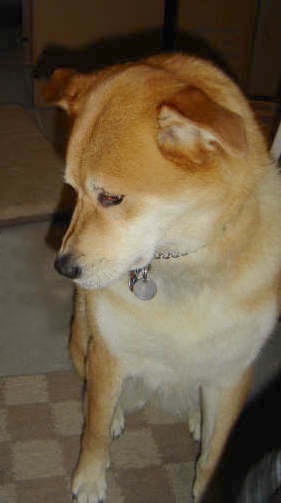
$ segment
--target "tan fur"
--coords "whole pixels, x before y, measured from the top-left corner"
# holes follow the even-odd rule
[[[215,469],[231,428],[243,404],[249,388],[252,363],[274,327],[279,307],[281,248],[280,218],[281,202],[280,175],[268,156],[266,145],[246,100],[233,82],[210,63],[178,54],[170,56],[160,56],[82,76],[65,70],[56,72],[47,87],[46,96],[63,106],[75,119],[68,147],[65,180],[77,190],[77,205],[69,228],[64,238],[60,254],[69,254],[73,262],[81,268],[81,277],[76,279],[77,293],[70,350],[77,370],[87,381],[86,399],[87,405],[85,429],[80,460],[73,482],[73,490],[80,502],[96,503],[106,496],[105,472],[108,461],[109,436],[119,434],[123,427],[123,410],[154,400],[175,413],[190,414],[189,424],[196,438],[201,433],[201,454],[197,466],[194,488],[195,501],[199,501]],[[146,302],[137,299],[127,287],[128,271],[150,263],[158,289],[156,297]],[[166,261],[154,259],[155,252],[171,250],[188,255]],[[101,194],[124,197],[121,204],[104,208],[100,202]]]

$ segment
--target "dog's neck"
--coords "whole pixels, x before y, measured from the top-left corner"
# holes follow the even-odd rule
[[[136,269],[129,271],[129,280],[128,284],[130,291],[134,293],[135,296],[141,300],[150,300],[156,295],[157,291],[157,286],[155,282],[152,278],[150,273],[151,269],[151,263],[144,267]],[[174,250],[164,250],[156,252],[153,258],[156,259],[175,259],[195,253],[197,251],[207,245],[203,244],[198,250],[191,251],[181,252]]]
[[[188,250],[180,251],[175,248],[169,247],[164,247],[155,252],[153,259],[161,259],[165,260],[170,259],[179,259],[179,258],[195,254],[215,243],[217,240],[222,238],[226,231],[230,228],[232,224],[238,220],[245,206],[244,204],[241,204],[225,222],[221,222],[218,227],[212,238],[209,242],[198,243],[198,247]],[[151,263],[144,267],[130,271],[129,272],[129,288],[136,296],[142,300],[150,300],[157,294],[157,286],[151,275]],[[134,286],[138,284],[137,288]]]
[[[193,250],[189,251],[181,252],[174,250],[163,250],[155,253],[153,258],[156,259],[163,259],[165,260],[173,258],[174,259],[189,255],[198,251],[207,245],[205,243],[198,248],[198,250]]]
[[[150,300],[156,295],[157,291],[157,286],[151,275],[151,263],[146,265],[146,266],[129,271],[129,280],[128,285],[130,290],[135,296],[141,300]],[[153,259],[161,260],[176,259],[187,256],[195,254],[207,247],[210,243],[206,242],[200,244],[197,248],[186,251],[181,251],[168,247],[155,252]],[[225,231],[228,225],[223,224],[220,229],[219,235],[222,235]],[[214,240],[210,241],[213,242]]]

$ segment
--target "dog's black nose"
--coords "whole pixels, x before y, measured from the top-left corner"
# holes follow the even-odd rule
[[[75,263],[73,258],[72,255],[68,254],[64,254],[62,255],[58,255],[55,261],[54,266],[57,271],[61,274],[71,279],[77,279],[81,274],[81,268],[76,264]]]

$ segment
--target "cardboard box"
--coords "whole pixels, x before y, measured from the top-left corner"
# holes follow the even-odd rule
[[[281,4],[280,0],[269,0],[260,3],[260,9],[257,21],[257,28],[253,47],[252,58],[252,64],[249,79],[249,92],[251,95],[266,96],[280,99],[281,91]]]
[[[79,1],[75,0],[32,0],[32,60],[36,68],[37,76],[41,77],[51,73],[54,68],[60,66],[70,66],[82,71],[87,71],[106,64],[113,64],[117,62],[150,53],[151,49],[159,50],[161,46],[161,34],[164,15],[164,2],[160,0],[142,0],[142,2],[127,0],[83,0]],[[40,96],[40,84],[34,80],[34,103],[39,106],[44,105]]]
[[[144,0],[140,2],[128,0],[80,0],[47,0],[22,0],[30,6],[32,20],[31,57],[33,64],[37,63],[45,49],[52,49],[52,58],[39,60],[39,73],[47,73],[57,66],[73,66],[85,71],[103,64],[112,64],[121,60],[144,55],[161,49],[165,0]],[[262,2],[258,0],[197,0],[193,3],[189,0],[179,0],[177,48],[214,58],[234,76],[247,94],[274,97],[280,93],[281,75],[281,4],[280,0],[270,0]],[[37,82],[35,84],[35,103],[40,104]]]
[[[123,35],[139,31],[148,30],[161,27],[164,14],[163,9],[164,2],[160,0],[144,0],[140,2],[128,0],[78,0],[33,0],[33,61],[36,62],[38,57],[45,48],[51,44],[63,45],[71,48],[75,48],[92,43],[101,38]]]
[[[253,38],[257,13],[258,0],[196,0],[196,2],[191,2],[187,0],[181,0],[179,11],[179,28],[181,32],[187,32],[206,41],[214,51],[218,53],[218,59],[222,60],[230,70],[236,77],[244,89],[247,89],[250,70]]]

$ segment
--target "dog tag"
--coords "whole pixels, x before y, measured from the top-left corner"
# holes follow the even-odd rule
[[[135,283],[133,287],[133,292],[135,296],[141,300],[150,300],[155,296],[157,292],[157,288],[156,284],[152,279],[148,278],[139,278]]]

